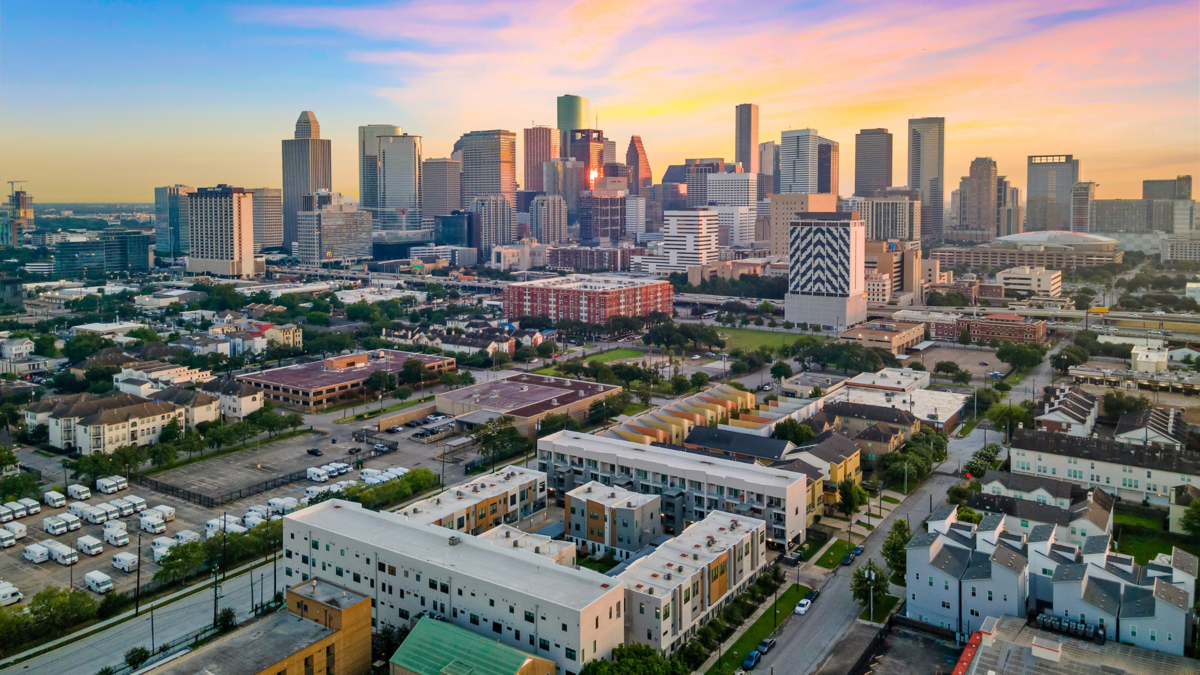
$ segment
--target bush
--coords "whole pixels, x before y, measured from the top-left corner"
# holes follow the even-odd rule
[[[144,647],[136,647],[127,651],[124,656],[125,662],[131,669],[136,670],[148,661],[151,655],[150,651]]]
[[[132,604],[133,600],[128,594],[121,592],[111,592],[104,596],[98,608],[97,615],[98,619],[105,619],[110,618],[119,614]]]
[[[217,628],[219,632],[223,633],[231,631],[237,627],[236,613],[231,607],[225,607],[219,612],[217,622]]]

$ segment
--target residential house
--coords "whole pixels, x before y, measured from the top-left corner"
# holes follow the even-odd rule
[[[1176,450],[1186,449],[1188,426],[1183,419],[1183,411],[1172,409],[1168,411],[1154,406],[1143,411],[1134,413],[1128,413],[1120,417],[1114,437],[1117,442],[1130,445]]]
[[[686,449],[737,461],[754,462],[768,466],[791,460],[798,447],[789,441],[768,437],[758,437],[732,431],[697,425],[691,428],[682,446]]]
[[[1098,488],[1089,492],[1086,498],[1065,508],[1055,504],[1001,495],[971,492],[967,496],[966,505],[974,510],[1002,513],[1010,517],[1005,521],[1011,532],[1027,535],[1034,528],[1044,525],[1055,526],[1055,540],[1082,546],[1087,537],[1112,533],[1114,499],[1106,492]]]
[[[841,481],[848,480],[860,485],[862,479],[861,462],[861,451],[856,443],[840,433],[829,431],[818,436],[798,448],[793,456],[799,461],[804,462],[820,470],[823,476],[823,485],[826,504],[831,506],[839,501],[838,488]]]
[[[120,347],[109,347],[101,350],[87,357],[82,361],[71,366],[70,371],[77,379],[83,379],[87,371],[94,367],[113,366],[119,367],[125,364],[140,360]]]
[[[155,400],[165,401],[176,405],[184,411],[184,429],[193,429],[200,423],[216,421],[221,416],[221,406],[218,398],[202,391],[190,389],[179,386],[172,386],[157,392],[154,396]]]
[[[33,341],[28,338],[17,338],[5,340],[0,344],[0,358],[7,360],[16,360],[25,358],[33,355],[34,347]]]
[[[168,402],[151,401],[125,393],[110,392],[99,396],[87,394],[46,400],[30,407],[26,412],[26,422],[45,423],[49,426],[49,442],[54,447],[65,450],[76,450],[83,454],[98,452],[110,452],[118,447],[131,444],[148,445],[158,440],[159,431],[171,420],[176,418],[183,427],[183,410]]]
[[[900,431],[907,440],[920,429],[920,418],[906,410],[900,408],[841,401],[827,401],[821,409],[825,414],[835,416],[839,419],[841,433],[852,438],[876,423],[883,422]]]
[[[1035,501],[1039,503],[1050,504],[1065,509],[1087,497],[1087,489],[1075,483],[1042,476],[1012,473],[1004,471],[988,470],[980,480],[982,493]]]
[[[611,551],[618,561],[627,560],[662,536],[663,532],[660,520],[661,498],[657,495],[639,493],[615,486],[606,486],[593,480],[566,493],[563,510],[566,530],[565,538],[590,555],[601,556]]]
[[[1098,414],[1098,398],[1076,386],[1070,385],[1060,385],[1047,388],[1037,406],[1035,417],[1035,427],[1039,430],[1076,436],[1088,437],[1092,434]]]
[[[268,328],[264,329],[263,333],[269,344],[273,342],[283,346],[295,349],[303,349],[303,336],[301,328],[293,324],[285,324],[283,325],[272,325]]]
[[[231,355],[230,341],[204,334],[197,333],[182,336],[176,341],[169,344],[185,348],[197,355],[215,354],[227,356]]]
[[[220,413],[225,419],[242,420],[248,415],[260,409],[264,401],[264,395],[261,389],[243,381],[228,379],[212,379],[200,385],[200,389],[209,394],[218,397],[220,405]]]
[[[877,460],[889,453],[897,451],[902,447],[905,441],[904,432],[886,423],[881,422],[871,425],[856,435],[851,439],[860,448],[862,461],[868,471],[873,471]]]

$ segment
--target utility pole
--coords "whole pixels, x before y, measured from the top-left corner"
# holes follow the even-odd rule
[[[213,568],[213,582],[212,586],[213,602],[213,629],[215,633],[217,627],[218,613],[218,597],[219,593],[218,578],[219,566]]]
[[[141,544],[142,542],[142,532],[138,531],[138,562],[136,578],[135,597],[135,617],[138,616],[140,609],[140,575],[142,566],[140,558],[142,554]]]

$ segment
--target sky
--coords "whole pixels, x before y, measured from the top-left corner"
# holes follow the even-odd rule
[[[555,97],[567,93],[583,95],[622,159],[631,134],[641,135],[655,176],[687,157],[734,157],[734,106],[748,101],[760,105],[760,141],[779,140],[781,131],[808,127],[840,143],[840,193],[851,195],[854,181],[854,135],[862,128],[886,127],[895,135],[894,185],[907,183],[907,118],[945,117],[947,197],[974,157],[992,157],[1016,187],[1025,187],[1028,154],[1072,154],[1081,160],[1084,179],[1097,182],[1099,198],[1140,198],[1142,180],[1200,173],[1200,11],[1196,0],[915,1],[821,0],[734,2],[591,0],[352,2],[169,2],[165,0],[94,2],[57,1],[0,3],[0,182],[19,179],[38,202],[151,202],[155,185],[281,187],[281,139],[291,138],[300,110],[313,110],[333,148],[333,189],[357,198],[356,128],[363,124],[394,124],[422,137],[426,157],[447,157],[455,140],[466,131],[502,128],[518,134],[518,173],[522,166],[521,130],[534,124],[555,125]]]

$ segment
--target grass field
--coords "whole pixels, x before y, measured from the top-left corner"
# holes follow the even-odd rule
[[[335,424],[346,424],[360,421],[369,418],[364,414],[368,412],[373,413],[370,417],[376,417],[433,400],[433,395],[428,397],[415,399],[385,407],[380,411],[376,408],[372,408],[356,415],[347,416],[335,420]]]
[[[637,350],[625,348],[620,348],[601,353],[587,356],[585,360],[588,362],[596,361],[602,363],[608,363],[617,360],[644,357],[645,353]]]
[[[632,402],[627,405],[623,411],[623,415],[632,416],[651,408],[652,406],[642,404],[638,402]]]
[[[577,564],[603,574],[607,572],[618,564],[614,556],[610,551],[603,556],[600,560],[593,560],[589,557],[585,556],[577,558]]]
[[[876,603],[874,610],[874,619],[871,618],[871,606],[865,607],[858,618],[865,621],[873,621],[877,623],[882,621],[899,601],[899,597],[890,595],[885,595],[880,603]]]
[[[1161,520],[1145,516],[1137,515],[1130,513],[1123,513],[1118,511],[1114,516],[1114,522],[1117,524],[1129,525],[1156,530],[1162,530],[1162,522]]]
[[[779,595],[773,607],[768,605],[766,610],[727,651],[722,654],[722,659],[708,670],[706,675],[725,675],[742,669],[742,661],[749,652],[754,650],[763,639],[770,636],[778,624],[782,623],[794,610],[799,601],[811,590],[804,585],[795,584]]]
[[[889,578],[889,583],[893,586],[906,587],[906,580],[897,573],[893,572]]]
[[[847,543],[845,539],[837,539],[815,564],[827,569],[833,569],[841,564],[843,557],[851,551],[852,546]]]
[[[726,346],[725,351],[727,352],[739,347],[745,350],[754,350],[764,346],[775,347],[794,344],[802,333],[779,331],[755,330],[751,329],[718,327],[718,332],[725,336]]]
[[[1160,553],[1170,553],[1174,545],[1195,555],[1200,554],[1200,547],[1193,538],[1167,533],[1160,533],[1154,536],[1139,534],[1123,534],[1118,543],[1118,553],[1133,556],[1137,563],[1144,565]]]
[[[901,504],[900,500],[894,498],[886,495],[885,494],[882,498],[883,501],[892,504]]]

